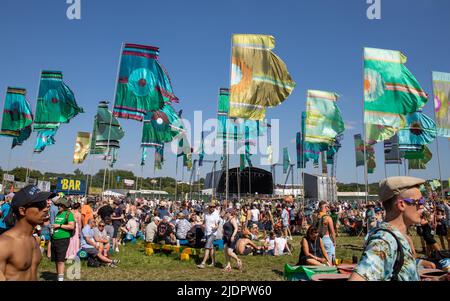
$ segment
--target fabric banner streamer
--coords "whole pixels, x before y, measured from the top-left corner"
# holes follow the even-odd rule
[[[120,140],[124,137],[125,133],[119,122],[117,118],[113,116],[112,112],[108,108],[108,101],[101,101],[98,106],[97,111],[94,122],[94,128],[92,134],[90,146],[91,146],[90,154],[98,154],[107,155],[112,159],[115,155],[117,158],[117,152],[113,153],[111,152],[108,154],[108,149],[116,149],[120,148]]]
[[[30,125],[20,130],[19,136],[13,138],[12,148],[15,148],[16,146],[20,146],[31,136],[32,130],[32,126]]]
[[[358,135],[354,135],[355,150],[356,166],[356,167],[363,166],[364,166],[364,143],[361,134],[356,134]]]
[[[199,154],[199,167],[202,167],[203,165],[203,161],[205,156],[204,139],[205,133],[203,130],[201,133],[201,140]]]
[[[155,150],[155,158],[154,169],[157,170],[161,170],[164,162],[164,146],[160,147],[156,147]]]
[[[229,89],[221,88],[219,92],[218,112],[218,116],[217,135],[218,141],[222,141],[224,145],[228,141],[237,141],[242,140],[244,136],[243,133],[239,136],[238,129],[239,123],[245,122],[245,120],[237,121],[233,118],[229,118],[229,99],[230,101]]]
[[[325,152],[321,152],[321,156],[322,160],[321,159],[322,169],[322,174],[326,175],[328,174],[327,157],[327,153]]]
[[[432,154],[430,150],[427,146],[424,146],[422,150],[421,151],[422,154],[419,156],[423,158],[409,159],[408,160],[408,169],[411,170],[421,170],[426,169],[426,165],[432,158]]]
[[[42,71],[41,76],[34,125],[34,130],[51,129],[57,129],[61,123],[67,123],[80,113],[84,112],[82,108],[77,105],[74,94],[70,88],[64,83],[62,73],[58,71]]]
[[[365,74],[364,87],[364,109],[365,111],[364,122],[366,126],[366,142],[370,144],[389,139],[404,125],[403,119],[403,115],[415,112],[424,106],[428,100],[427,95],[421,87],[419,83],[405,65],[407,58],[399,51],[388,50],[369,48],[364,48],[364,70]]]
[[[417,112],[410,114],[408,114],[406,118],[407,124],[404,128],[400,129],[398,133],[399,141],[399,149],[406,152],[411,151],[415,151],[420,150],[422,146],[432,143],[436,138],[437,134],[436,125],[434,121],[421,112]]]
[[[389,139],[384,141],[385,164],[397,164],[401,166],[402,162],[400,154],[399,147],[398,135],[395,135]]]
[[[178,98],[174,95],[171,83],[168,74],[164,68],[158,61],[159,51],[158,47],[133,44],[125,44],[122,54],[114,108],[114,116],[121,118],[130,119],[141,121],[143,120],[147,112],[161,110],[165,103],[174,102],[178,102]]]
[[[38,131],[37,136],[36,143],[34,149],[34,153],[42,153],[45,149],[46,147],[50,145],[54,145],[56,143],[55,138],[55,134],[56,136],[57,129],[48,129],[46,130],[42,130]]]
[[[90,150],[91,134],[86,132],[78,132],[74,151],[73,164],[79,164],[83,163],[87,156]]]
[[[446,137],[450,138],[450,73],[433,72],[434,99],[435,107],[436,122],[439,136]]]
[[[297,168],[306,168],[303,152],[303,144],[302,133],[300,132],[299,131],[296,135],[296,142],[297,160]]]
[[[149,112],[145,115],[142,137],[141,146],[146,147],[162,147],[163,143],[168,143],[172,141],[176,138],[182,133],[185,132],[181,119],[170,104],[166,104],[161,110]]]
[[[17,138],[21,136],[21,132],[25,129],[30,127],[33,122],[33,115],[28,101],[26,97],[27,90],[20,88],[8,87],[6,96],[5,101],[3,113],[2,124],[0,135],[10,137]]]
[[[312,143],[323,144],[325,149],[325,150],[336,141],[336,137],[342,134],[345,130],[344,122],[342,118],[342,115],[337,105],[338,95],[334,93],[319,91],[309,90],[307,94],[307,105],[305,125],[306,125],[305,134],[305,142]]]
[[[376,166],[376,162],[375,151],[374,147],[371,145],[366,145],[366,154],[367,166],[367,170],[368,174],[373,174],[375,170]]]
[[[58,71],[42,71],[41,76],[39,90],[36,108],[36,114],[34,122],[34,131],[38,131],[38,139],[35,148],[35,153],[41,153],[45,148],[47,146],[55,143],[54,137],[61,123],[68,123],[77,115],[84,112],[82,108],[77,105],[74,94],[70,88],[63,82],[63,74]]]
[[[283,149],[283,173],[286,174],[289,168],[291,162],[290,159],[288,148],[287,147]]]
[[[232,55],[231,78],[230,103],[230,117],[257,120],[262,120],[265,116],[266,108],[278,106],[288,98],[295,87],[295,83],[291,77],[284,62],[276,55],[272,51],[275,46],[275,39],[273,36],[248,34],[237,34],[232,36]]]

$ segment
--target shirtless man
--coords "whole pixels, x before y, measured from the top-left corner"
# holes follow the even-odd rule
[[[35,186],[30,185],[18,192],[14,197],[11,204],[11,209],[15,213],[16,219],[16,224],[12,229],[0,236],[0,281],[37,281],[37,269],[41,260],[41,254],[39,246],[36,240],[32,235],[36,226],[43,224],[46,219],[49,219],[49,210],[47,204],[47,200],[55,196],[55,193],[46,192],[42,192]]]
[[[261,249],[248,238],[252,236],[248,232],[243,235],[243,237],[238,240],[236,244],[236,253],[239,255],[248,255],[256,250],[257,250]]]
[[[336,235],[335,230],[332,219],[330,215],[328,215],[329,207],[328,203],[325,201],[320,201],[319,204],[319,210],[318,223],[317,228],[321,237],[327,253],[329,259],[334,263],[335,257]]]

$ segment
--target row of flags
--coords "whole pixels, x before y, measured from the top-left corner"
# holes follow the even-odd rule
[[[376,167],[373,144],[383,141],[385,145],[386,164],[400,164],[402,158],[408,158],[410,169],[423,168],[433,156],[427,146],[438,136],[450,137],[450,118],[449,109],[450,87],[450,74],[433,71],[433,82],[436,117],[435,121],[421,112],[429,97],[406,66],[407,57],[399,51],[364,48],[364,108],[365,142],[360,135],[355,136],[356,166],[364,165],[365,159],[368,164],[368,172],[372,173]],[[142,123],[141,164],[145,165],[148,148],[155,148],[155,168],[160,170],[164,161],[164,145],[179,138],[178,157],[183,157],[183,166],[192,169],[192,155],[194,151],[188,141],[181,117],[181,111],[177,113],[172,105],[180,102],[174,93],[168,72],[159,61],[159,47],[127,43],[123,45],[113,111],[109,111],[108,102],[99,102],[92,133],[80,132],[77,137],[74,164],[81,164],[89,154],[101,155],[113,166],[120,148],[120,141],[125,134],[117,119],[131,119]],[[256,144],[259,136],[266,135],[268,124],[264,119],[267,109],[281,104],[290,96],[296,84],[291,77],[284,62],[274,53],[275,37],[266,35],[238,34],[232,36],[232,53],[230,87],[220,89],[218,104],[218,124],[216,142],[222,142],[225,150],[227,141],[235,141],[240,151],[241,170],[251,165],[252,146]],[[7,91],[3,116],[1,134],[13,138],[13,147],[20,145],[30,136],[32,130],[37,131],[36,153],[43,152],[47,146],[55,143],[55,136],[62,123],[67,123],[84,110],[77,105],[74,94],[65,83],[61,71],[42,71],[35,115],[34,117],[24,89],[11,87]],[[309,160],[317,168],[321,157],[325,173],[327,164],[333,164],[345,130],[344,122],[337,103],[339,96],[333,92],[309,90],[307,94],[306,111],[302,113],[301,132],[296,133],[297,167],[304,168]],[[202,133],[201,147],[195,152],[199,154],[199,165],[203,164],[205,155],[204,142],[204,133]],[[290,164],[290,155],[283,150],[284,171]]]
[[[421,111],[428,100],[428,96],[412,73],[405,66],[407,59],[400,51],[385,50],[381,49],[365,48],[364,53],[364,118],[366,137],[366,141],[362,142],[361,135],[355,135],[356,167],[364,165],[364,149],[366,149],[366,158],[368,165],[368,172],[372,173],[376,165],[373,145],[380,141],[384,141],[385,164],[402,164],[402,159],[408,159],[408,169],[425,169],[427,164],[432,158],[432,154],[427,145],[431,144],[438,136],[450,138],[450,115],[449,111],[450,89],[450,73],[432,72],[435,109],[435,121]]]

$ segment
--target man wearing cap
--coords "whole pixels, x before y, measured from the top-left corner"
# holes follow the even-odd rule
[[[205,247],[205,255],[202,262],[197,267],[202,269],[206,267],[207,260],[211,257],[212,263],[208,266],[213,267],[215,266],[215,259],[214,248],[213,243],[214,243],[219,225],[220,215],[218,210],[216,210],[216,201],[212,200],[208,207],[208,211],[204,217],[204,222],[206,242]]]
[[[33,235],[36,226],[41,225],[49,218],[48,211],[47,200],[55,196],[55,193],[45,192],[41,192],[38,187],[30,185],[26,187],[14,195],[11,204],[11,209],[16,219],[15,226],[7,232],[0,236],[0,281],[38,281],[37,270],[41,260],[41,254],[39,246]]]
[[[420,223],[422,211],[425,201],[418,187],[426,181],[418,178],[408,177],[391,177],[380,182],[379,187],[379,197],[386,212],[385,222],[381,223],[380,228],[375,229],[370,233],[361,259],[350,278],[351,281],[391,281],[395,280],[404,281],[419,281],[418,264],[413,255],[413,246],[410,245],[410,240],[407,235],[407,229],[411,226]],[[421,265],[426,266],[430,262],[422,262]]]
[[[11,205],[10,203],[14,196],[14,193],[11,193],[5,196],[5,203],[1,205],[0,210],[0,235],[10,229],[10,226],[6,224],[5,219],[8,215],[10,211],[11,207]]]

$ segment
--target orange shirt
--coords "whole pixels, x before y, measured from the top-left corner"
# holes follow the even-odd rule
[[[82,206],[81,210],[83,226],[87,224],[89,219],[94,218],[93,211],[91,207],[88,205],[86,204]]]

